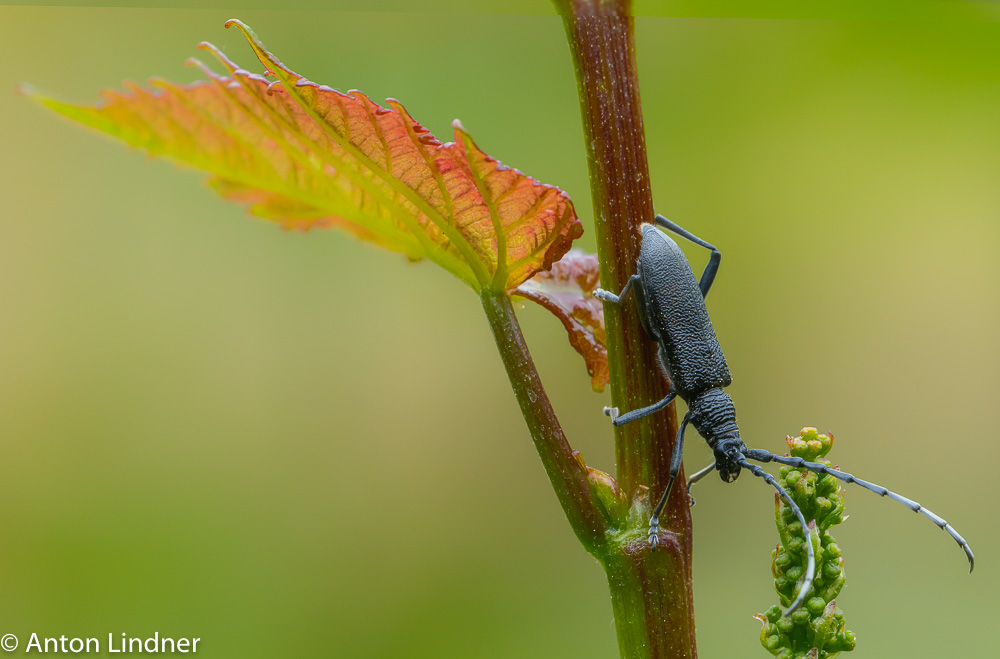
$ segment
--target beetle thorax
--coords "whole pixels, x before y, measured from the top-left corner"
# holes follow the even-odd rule
[[[729,436],[738,436],[739,430],[736,421],[735,407],[729,395],[720,388],[710,388],[699,393],[690,399],[689,404],[690,421],[698,432],[714,448],[717,441]]]

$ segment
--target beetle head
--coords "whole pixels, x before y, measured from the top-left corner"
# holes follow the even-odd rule
[[[716,462],[716,467],[722,479],[727,482],[734,482],[739,476],[742,468],[743,452],[747,449],[737,432],[733,434],[719,439],[714,446],[714,451]]]

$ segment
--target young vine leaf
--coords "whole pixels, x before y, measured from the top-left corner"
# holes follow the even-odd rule
[[[600,286],[598,258],[596,254],[589,254],[573,248],[547,271],[538,274],[522,284],[514,291],[515,295],[534,301],[554,314],[563,324],[568,332],[570,344],[584,357],[594,391],[602,392],[609,381],[609,371],[603,307],[603,302],[593,296],[593,290]]]
[[[560,259],[583,230],[568,196],[556,187],[542,184],[484,154],[456,120],[454,143],[442,144],[391,98],[383,108],[358,91],[343,93],[301,77],[271,54],[248,26],[235,19],[225,23],[242,31],[267,73],[261,76],[241,68],[208,42],[198,46],[214,55],[229,73],[220,76],[196,58],[189,60],[208,80],[184,86],[154,78],[147,89],[128,84],[125,93],[107,91],[98,106],[79,106],[61,102],[26,86],[24,91],[39,103],[67,117],[152,154],[211,174],[210,184],[222,197],[249,205],[251,212],[290,228],[337,227],[367,241],[401,253],[414,260],[428,258],[478,291],[509,292]]]

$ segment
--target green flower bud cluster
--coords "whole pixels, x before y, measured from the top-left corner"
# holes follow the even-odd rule
[[[783,612],[792,602],[806,570],[807,562],[806,540],[800,522],[782,499],[776,495],[776,520],[780,541],[772,556],[772,571],[780,603],[757,617],[763,624],[760,638],[764,648],[779,659],[827,659],[857,647],[854,633],[846,630],[842,611],[836,607],[835,600],[846,582],[841,551],[828,530],[844,520],[844,491],[835,477],[782,465],[778,480],[800,508],[809,525],[809,533],[816,559],[816,570],[813,585],[802,606],[790,616],[783,616]],[[803,428],[799,436],[787,438],[791,455],[806,460],[831,465],[824,457],[832,448],[833,436],[819,434],[815,428]]]

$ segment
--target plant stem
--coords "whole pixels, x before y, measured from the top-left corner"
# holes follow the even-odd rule
[[[630,0],[553,0],[563,17],[577,78],[590,176],[603,287],[617,293],[635,271],[639,248],[639,225],[654,218],[634,47],[634,26]],[[676,488],[661,518],[661,548],[650,553],[643,534],[629,534],[631,540],[610,544],[603,561],[608,574],[622,657],[696,658],[691,571],[692,534],[690,512],[682,488]],[[644,333],[633,305],[607,306],[606,323],[613,404],[625,411],[645,406],[663,398],[668,388],[655,354],[655,343]],[[645,516],[666,485],[670,459],[678,424],[673,404],[664,412],[616,429],[617,480],[627,501],[644,505]],[[684,484],[682,471],[677,483]]]
[[[576,457],[564,434],[539,377],[517,321],[509,298],[504,294],[484,290],[481,300],[506,371],[537,451],[559,501],[575,533],[586,549],[594,554],[604,544],[607,525],[589,485],[586,469]]]

